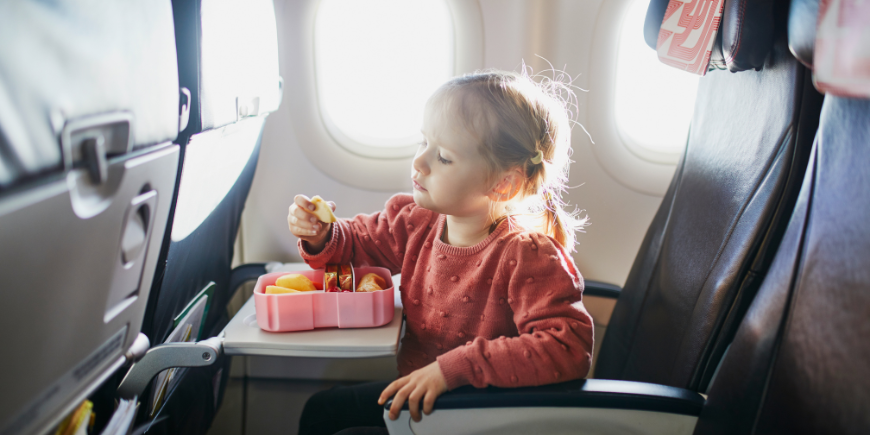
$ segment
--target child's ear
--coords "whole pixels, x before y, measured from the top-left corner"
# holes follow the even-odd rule
[[[520,170],[516,169],[507,172],[500,179],[487,195],[492,200],[498,202],[508,201],[514,198],[519,192],[522,186],[522,178]]]

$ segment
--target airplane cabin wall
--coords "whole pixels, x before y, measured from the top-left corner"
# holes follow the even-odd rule
[[[613,95],[612,89],[615,63],[613,50],[603,49],[619,35],[620,12],[630,0],[567,0],[563,1],[497,0],[454,0],[453,5],[461,1],[465,10],[478,4],[479,19],[472,13],[469,18],[482,20],[483,54],[478,67],[518,70],[523,60],[538,73],[550,67],[540,56],[575,78],[574,84],[588,92],[577,91],[579,103],[577,121],[591,133],[595,146],[579,126],[573,128],[573,152],[569,186],[568,203],[586,210],[592,224],[580,235],[574,259],[585,278],[623,285],[648,225],[660,203],[675,163],[654,166],[644,183],[644,165],[631,170],[634,182],[614,178],[614,162],[604,162],[606,147],[621,147],[619,136],[600,120],[611,120],[611,105],[602,103],[603,96]],[[258,168],[243,216],[238,260],[244,262],[299,261],[295,238],[289,232],[286,222],[287,210],[295,194],[320,195],[337,203],[336,215],[343,217],[380,210],[387,199],[397,191],[410,192],[410,158],[386,163],[372,161],[373,170],[367,177],[385,179],[382,184],[395,187],[385,191],[356,187],[336,180],[316,167],[302,147],[334,142],[322,125],[314,125],[319,118],[313,86],[312,24],[317,0],[275,0],[278,26],[281,74],[285,81],[284,101],[280,109],[269,117],[265,127]]]

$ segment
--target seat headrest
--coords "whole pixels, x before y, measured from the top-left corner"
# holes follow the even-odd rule
[[[818,20],[819,0],[792,0],[790,7],[788,23],[788,33],[789,47],[794,56],[802,63],[812,69],[813,63],[813,57],[816,35],[816,28]]]
[[[711,64],[713,68],[726,68],[732,72],[761,68],[773,44],[775,34],[774,15],[774,0],[651,0],[645,21],[644,34],[645,40],[651,48],[658,48],[660,35],[664,41],[673,29],[662,30],[663,24],[688,31],[703,31],[702,36],[706,39],[713,39],[713,45],[710,49]],[[718,5],[722,7],[721,17],[716,17],[710,10]],[[685,25],[688,21],[695,19],[693,29],[688,29]],[[670,21],[679,20],[672,23],[665,23],[666,16]],[[698,17],[706,18],[698,23]],[[680,16],[674,17],[677,12]]]
[[[857,98],[870,98],[870,1],[842,0],[821,2],[818,11],[818,20],[813,57],[814,83],[820,91],[834,95]]]

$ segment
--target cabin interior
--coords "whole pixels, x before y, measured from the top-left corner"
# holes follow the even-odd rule
[[[305,265],[287,222],[288,208],[299,194],[333,201],[339,219],[378,212],[393,195],[413,190],[410,176],[426,100],[443,82],[488,68],[526,73],[538,82],[560,81],[573,123],[569,188],[561,199],[590,220],[570,256],[584,280],[582,302],[594,320],[593,366],[586,378],[525,388],[461,387],[439,396],[433,413],[413,422],[406,405],[398,420],[384,420],[389,434],[857,434],[870,432],[870,268],[870,200],[870,0],[133,0],[122,2],[95,0],[6,0],[0,4],[0,325],[6,344],[0,357],[0,434],[298,434],[300,417],[308,397],[334,386],[397,379],[396,357],[404,331],[402,274],[386,274],[389,289],[372,297],[381,316],[364,326],[312,318],[302,327],[280,326],[278,302],[298,295],[264,295],[266,277],[306,271],[316,283],[325,275]]]

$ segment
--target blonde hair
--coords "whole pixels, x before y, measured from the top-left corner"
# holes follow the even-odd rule
[[[563,81],[564,75],[549,77],[529,76],[524,65],[522,73],[493,70],[480,71],[452,79],[441,87],[434,97],[452,105],[458,118],[479,142],[479,150],[487,162],[490,180],[507,169],[519,167],[525,176],[520,191],[521,201],[508,209],[508,213],[523,227],[541,232],[552,237],[570,252],[574,250],[576,231],[582,231],[588,223],[588,217],[578,217],[579,211],[568,212],[560,197],[567,187],[571,148],[571,115],[566,105],[576,106],[576,98],[571,90],[570,77],[567,83]],[[543,159],[536,163],[539,152]]]

